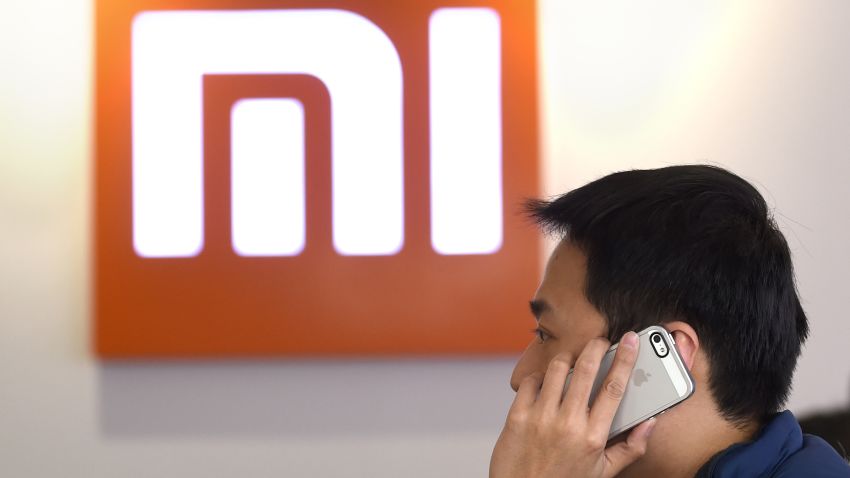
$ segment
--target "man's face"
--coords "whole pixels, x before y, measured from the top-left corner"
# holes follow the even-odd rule
[[[533,372],[545,373],[548,363],[559,353],[568,353],[574,361],[591,338],[606,336],[606,325],[602,316],[587,300],[584,293],[586,270],[586,257],[578,248],[567,241],[561,241],[552,254],[548,261],[542,282],[531,303],[532,312],[537,322],[539,334],[535,334],[515,367],[511,380],[511,386],[516,391],[522,379]]]

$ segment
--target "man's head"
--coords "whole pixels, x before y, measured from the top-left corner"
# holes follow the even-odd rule
[[[514,373],[513,385],[530,371],[540,370],[558,352],[577,354],[589,339],[602,335],[615,342],[628,330],[640,330],[652,324],[678,324],[692,346],[698,346],[708,363],[707,384],[721,416],[737,424],[761,419],[780,408],[787,398],[796,362],[808,331],[807,319],[797,297],[790,252],[763,198],[752,185],[724,169],[708,166],[678,166],[659,169],[627,171],[606,176],[550,201],[533,201],[528,209],[543,229],[563,239],[550,258],[542,283],[531,308],[540,321],[541,336],[532,341]]]

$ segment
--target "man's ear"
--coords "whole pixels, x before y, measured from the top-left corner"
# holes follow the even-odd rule
[[[671,321],[662,325],[673,337],[682,359],[689,370],[692,370],[697,352],[699,349],[699,338],[695,330],[687,323],[680,321]]]

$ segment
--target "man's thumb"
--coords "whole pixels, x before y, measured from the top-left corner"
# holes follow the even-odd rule
[[[605,456],[607,463],[603,476],[607,478],[616,476],[625,468],[641,457],[646,453],[648,440],[651,433],[655,426],[656,422],[656,418],[652,418],[639,425],[630,432],[626,440],[610,447],[605,450]]]

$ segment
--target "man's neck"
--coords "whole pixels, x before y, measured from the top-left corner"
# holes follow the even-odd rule
[[[659,418],[649,442],[646,455],[623,471],[619,476],[626,478],[648,476],[683,477],[693,477],[697,472],[712,456],[734,444],[751,440],[759,430],[759,424],[753,421],[742,427],[737,427],[720,416],[705,396],[695,396]]]

